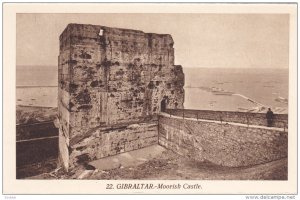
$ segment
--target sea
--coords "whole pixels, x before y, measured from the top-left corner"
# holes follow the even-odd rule
[[[270,107],[275,113],[288,113],[288,93],[289,89],[288,82],[288,69],[276,69],[258,68],[254,69],[232,68],[183,68],[185,76],[185,98],[184,107],[187,109],[210,110],[232,111],[251,112],[264,112]],[[16,77],[16,101],[17,105],[49,107],[57,107],[57,76],[58,78],[57,66],[17,66]]]

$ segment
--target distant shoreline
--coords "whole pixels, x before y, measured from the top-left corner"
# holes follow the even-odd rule
[[[45,87],[59,87],[57,86],[16,86],[16,88],[32,88]]]
[[[21,108],[36,108],[36,109],[40,108],[44,109],[45,108],[58,108],[58,106],[43,106],[29,105],[16,105],[17,109],[18,107]]]

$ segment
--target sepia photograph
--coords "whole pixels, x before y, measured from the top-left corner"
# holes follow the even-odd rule
[[[291,29],[291,14],[282,12],[232,12],[183,12],[140,13],[118,12],[16,12],[15,17],[15,86],[15,99],[9,99],[15,108],[15,179],[24,181],[59,180],[101,181],[107,190],[145,189],[149,190],[184,189],[203,190],[203,185],[198,182],[180,182],[185,181],[267,181],[271,184],[287,182],[291,176],[290,165],[291,160],[290,137],[297,138],[297,132],[291,125],[289,111],[298,107],[291,107],[291,75],[296,58],[291,61]],[[142,183],[122,182],[105,182],[122,180],[143,181]],[[180,181],[171,185],[166,181]]]

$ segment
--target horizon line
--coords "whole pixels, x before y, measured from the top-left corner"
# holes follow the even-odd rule
[[[184,67],[181,65],[179,65],[183,67],[182,68],[199,69],[289,69],[289,67],[281,67],[283,68],[277,67]],[[15,65],[18,66],[23,66],[27,67],[32,66],[46,66],[48,67],[53,66],[57,66],[55,65]]]

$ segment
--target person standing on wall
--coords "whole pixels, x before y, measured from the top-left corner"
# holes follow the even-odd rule
[[[271,127],[273,123],[274,114],[271,110],[271,108],[268,108],[268,110],[266,114],[267,121],[268,127]]]

